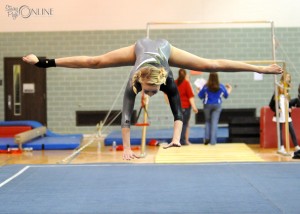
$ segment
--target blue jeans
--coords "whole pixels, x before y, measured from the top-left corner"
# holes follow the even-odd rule
[[[222,110],[221,105],[222,104],[205,104],[204,107],[205,125],[205,138],[206,140],[210,140],[210,144],[214,144],[213,145],[217,143],[217,134],[219,118]]]
[[[182,109],[183,113],[183,123],[181,135],[180,140],[180,144],[182,145],[186,145],[186,141],[185,137],[187,128],[189,123],[191,112],[191,108],[184,108]]]

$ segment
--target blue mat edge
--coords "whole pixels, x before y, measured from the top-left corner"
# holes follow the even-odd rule
[[[155,139],[154,140],[166,142],[170,143],[172,139],[172,137],[173,129],[169,129],[151,130],[147,130],[146,144],[148,144],[151,140]],[[189,139],[191,143],[197,144],[201,144],[203,143],[204,133],[204,127],[201,127],[197,126],[195,127],[190,127],[190,135]],[[122,144],[122,135],[121,131],[113,131],[105,138],[104,142],[106,146],[111,146],[114,140],[118,146]],[[229,134],[228,127],[222,126],[221,125],[218,129],[218,143],[227,143],[229,140]],[[131,140],[130,138],[131,145],[141,145],[141,135],[142,131],[138,130],[134,130],[132,131],[131,132]],[[197,134],[197,136],[194,135]]]

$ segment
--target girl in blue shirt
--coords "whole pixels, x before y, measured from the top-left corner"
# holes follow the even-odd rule
[[[215,145],[217,142],[217,132],[219,119],[222,109],[221,105],[222,103],[222,97],[227,98],[231,92],[232,88],[228,83],[225,87],[224,85],[219,83],[218,73],[214,72],[210,72],[209,78],[206,84],[200,91],[198,94],[199,98],[203,100],[204,107],[205,127],[205,138],[204,143],[206,146],[209,142],[211,145]]]

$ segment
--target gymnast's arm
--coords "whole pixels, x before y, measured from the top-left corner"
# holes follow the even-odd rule
[[[130,139],[130,128],[132,112],[133,112],[135,99],[136,95],[133,91],[132,87],[130,87],[130,81],[128,81],[127,86],[124,93],[123,103],[122,116],[122,120],[121,124],[122,128],[122,133],[123,149],[124,147],[123,154],[123,159],[126,160],[130,160],[136,158],[140,158],[136,154],[132,152],[131,148]]]
[[[130,46],[111,51],[102,55],[96,56],[76,56],[68,57],[53,59],[44,59],[46,60],[39,59],[33,54],[28,55],[23,57],[23,61],[41,67],[55,67],[78,68],[99,68],[114,67],[134,65],[136,57],[134,50],[135,45]]]
[[[183,119],[181,105],[180,99],[176,84],[175,83],[173,79],[169,78],[168,80],[167,78],[167,85],[165,86],[161,86],[162,91],[166,93],[168,97],[169,102],[172,113],[173,113],[174,119],[173,135],[172,142],[165,147],[164,146],[165,149],[171,147],[177,147],[181,146],[180,143],[180,137],[183,123],[182,122]]]
[[[220,59],[216,60],[202,58],[173,46],[171,46],[171,51],[169,61],[170,66],[178,67],[192,70],[201,71],[227,71],[231,72],[244,71],[248,71],[261,73],[272,74],[279,74],[283,72],[283,69],[279,66],[275,64],[270,65],[266,66],[258,66],[245,63],[240,61],[236,61],[224,59]]]

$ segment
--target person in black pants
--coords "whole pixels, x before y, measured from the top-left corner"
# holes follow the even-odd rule
[[[280,132],[280,137],[281,145],[277,152],[278,153],[284,155],[289,155],[286,151],[283,142],[282,130],[286,120],[285,121],[284,100],[283,87],[284,79],[282,74],[282,77],[280,81],[280,85],[282,85],[278,87],[278,99],[279,105],[278,103],[279,110],[279,114]],[[296,151],[300,150],[300,148],[297,142],[297,139],[295,131],[293,125],[291,117],[291,111],[292,107],[300,107],[300,96],[298,93],[298,97],[289,101],[289,105],[288,110],[289,115],[288,120],[289,130],[292,140],[294,146],[294,150]],[[274,113],[273,121],[276,122],[276,118],[275,99],[275,95],[274,93],[270,101],[269,106],[272,110]],[[286,78],[285,80],[288,88],[290,85],[291,79],[290,74],[286,74]],[[299,84],[298,92],[300,92],[300,86]]]

